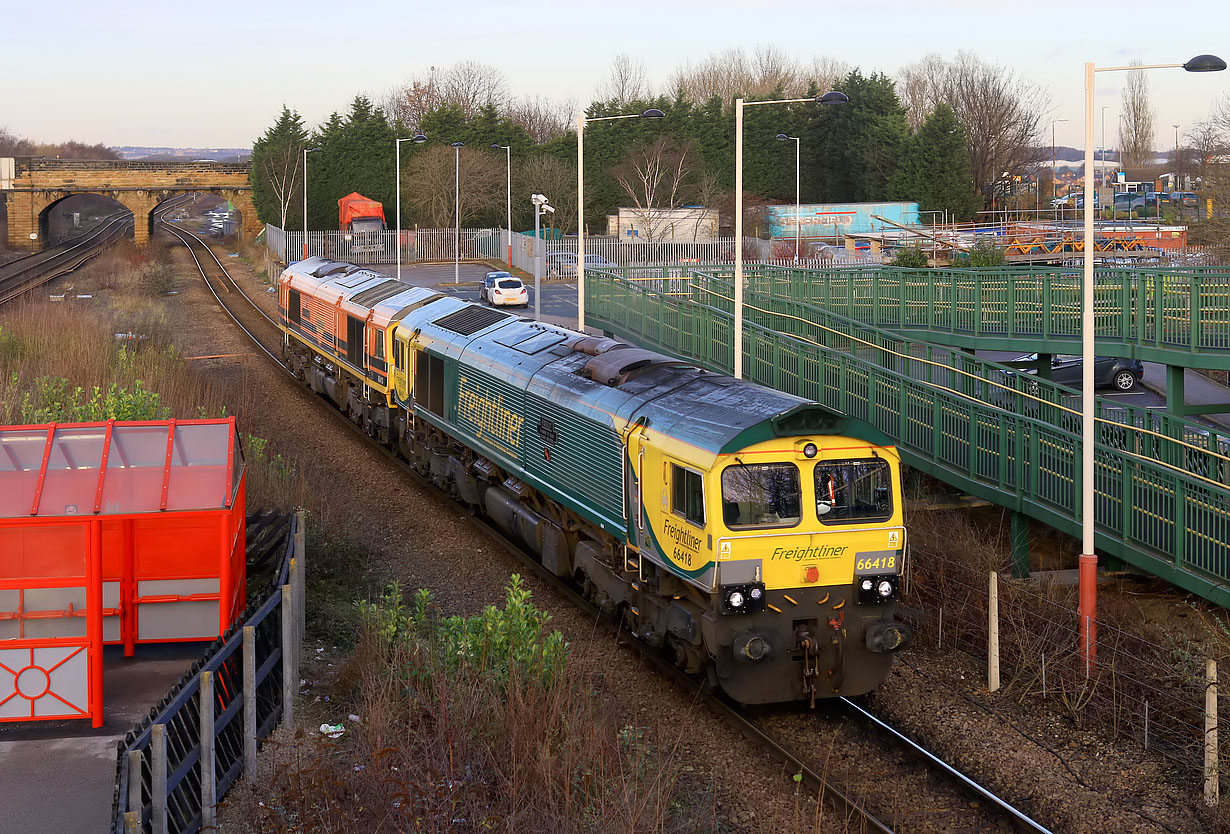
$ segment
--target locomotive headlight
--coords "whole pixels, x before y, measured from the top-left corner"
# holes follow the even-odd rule
[[[752,600],[759,600],[762,596],[763,593],[761,588],[757,587],[754,587],[750,590],[749,595]]]
[[[868,592],[872,590],[873,586],[872,580],[868,578],[864,578],[860,584],[862,591]]]
[[[762,583],[756,582],[723,585],[720,590],[718,600],[719,609],[720,613],[728,615],[741,615],[759,613],[765,609],[765,591]]]
[[[745,600],[743,593],[739,591],[732,591],[727,598],[729,605],[733,608],[742,608],[744,604]]]
[[[880,596],[884,598],[891,596],[894,591],[894,586],[889,580],[881,580],[877,586],[877,591]],[[867,582],[868,586],[870,583],[868,580]]]
[[[818,451],[816,444],[812,443],[808,443],[804,446],[803,453],[806,458],[813,458],[817,455]]]

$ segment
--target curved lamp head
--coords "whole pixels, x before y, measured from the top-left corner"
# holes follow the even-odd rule
[[[640,114],[641,118],[662,118],[666,115],[661,109],[651,108]]]
[[[491,143],[490,146],[491,149],[503,149],[504,146],[502,146],[497,143]]]
[[[423,134],[417,134],[413,137],[412,141],[417,144],[421,144],[427,142],[427,137]]]
[[[792,138],[784,133],[780,133],[775,136],[778,141],[788,141]]]
[[[457,141],[450,144],[451,147],[456,148],[460,148],[465,146],[464,142]]]
[[[837,91],[830,91],[816,97],[816,102],[823,104],[840,104],[849,102],[849,97],[844,93]]]
[[[1186,62],[1183,67],[1186,71],[1193,72],[1202,72],[1223,71],[1227,69],[1227,62],[1216,56],[1207,54],[1203,54],[1195,57]]]

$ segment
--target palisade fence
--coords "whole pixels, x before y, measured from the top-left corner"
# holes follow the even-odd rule
[[[802,303],[778,309],[773,298],[753,292],[746,294],[745,365],[747,379],[822,403],[854,420],[850,433],[872,432],[893,439],[905,462],[975,494],[1024,513],[1072,535],[1079,535],[1079,418],[1048,397],[1058,395],[1041,380],[1002,375],[999,367],[954,349],[916,344]],[[1216,737],[1216,709],[1206,711],[1200,702],[1208,691],[1200,671],[1203,658],[1183,657],[1184,643],[1159,647],[1106,622],[1097,621],[1096,667],[1080,663],[1073,588],[1049,587],[1040,592],[1014,584],[999,598],[1001,660],[1019,697],[1043,697],[1062,704],[1075,720],[1134,737],[1191,767],[1201,767],[1204,742]],[[1097,455],[1096,512],[1100,548],[1225,604],[1230,573],[1230,500],[1218,484],[1163,462],[1166,453],[1145,445],[1152,436],[1134,437],[1130,426],[1100,423]],[[733,356],[729,282],[662,276],[655,278],[597,270],[586,278],[590,324],[720,371],[730,372]],[[920,641],[959,646],[980,658],[988,655],[986,575],[975,561],[930,552],[912,559],[905,600],[928,615],[920,625]]]
[[[110,834],[187,834],[216,828],[216,805],[244,772],[255,772],[257,750],[280,722],[292,726],[304,621],[304,520],[302,513],[292,516],[258,516],[248,520],[248,565],[272,564],[264,577],[249,570],[249,584],[267,582],[266,589],[248,608],[242,622],[213,644],[156,708],[119,743]]]
[[[541,239],[503,229],[461,229],[459,237],[453,228],[401,230],[401,263],[448,261],[455,259],[508,262],[511,238],[511,265],[533,275],[535,256],[543,257],[543,277],[569,277],[575,274],[576,236],[545,237]],[[397,262],[397,231],[354,233],[336,231],[310,231],[304,247],[304,231],[285,230],[266,224],[266,247],[285,264],[315,255],[360,264],[391,264]],[[699,241],[635,241],[613,236],[586,236],[585,253],[595,261],[589,268],[614,265],[625,266],[654,265],[662,266],[734,263],[734,239],[730,237]],[[864,252],[857,254],[835,247],[811,248],[803,259],[795,260],[784,243],[744,237],[743,256],[747,262],[809,268],[879,264],[879,255]]]

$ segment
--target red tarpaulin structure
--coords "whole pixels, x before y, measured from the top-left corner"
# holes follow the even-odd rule
[[[214,420],[85,423],[0,427],[0,721],[91,717],[96,727],[102,724],[102,645],[122,643],[130,656],[136,643],[214,639],[223,634],[244,610],[245,590],[244,468],[234,418]]]

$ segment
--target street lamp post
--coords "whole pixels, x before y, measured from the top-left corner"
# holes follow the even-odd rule
[[[1055,125],[1060,122],[1065,122],[1069,120],[1065,118],[1063,119],[1056,119],[1052,120],[1052,201],[1057,197],[1057,181]]]
[[[535,218],[534,280],[535,292],[535,320],[541,320],[540,300],[541,296],[541,270],[543,248],[540,238],[540,217],[542,212],[554,213],[555,209],[549,205],[549,199],[543,194],[531,194],[531,200],[534,206]]]
[[[508,233],[507,262],[511,270],[512,262],[511,255],[512,251],[511,224],[511,150],[510,146],[502,146],[497,143],[493,143],[489,146],[493,149],[506,149],[507,180],[507,225]]]
[[[419,145],[427,140],[424,134],[416,134],[413,138],[399,138],[395,140],[396,156],[396,240],[397,262],[396,277],[400,282],[402,267],[402,238],[400,173],[401,169],[400,162],[400,146],[402,142],[411,141]]]
[[[796,244],[795,261],[799,260],[800,252],[801,203],[800,200],[801,145],[799,137],[792,137],[784,133],[780,133],[775,137],[779,141],[793,141],[796,145],[796,212],[795,216],[796,236]]]
[[[842,92],[830,91],[812,98],[745,102],[743,98],[735,98],[735,156],[736,178],[735,182],[734,279],[733,374],[736,378],[743,378],[743,255],[742,250],[743,222],[743,112],[745,107],[762,105],[813,102],[824,104],[839,104],[848,102],[849,98]]]
[[[451,144],[455,151],[455,271],[454,284],[459,283],[459,241],[460,219],[459,184],[459,154],[460,148],[465,147],[463,142],[458,141]]]
[[[1184,63],[1096,68],[1092,61],[1085,64],[1084,240],[1083,255],[1082,320],[1082,444],[1081,493],[1082,551],[1079,560],[1079,587],[1078,624],[1080,635],[1080,651],[1088,670],[1092,667],[1096,654],[1096,581],[1097,559],[1095,549],[1095,441],[1094,383],[1095,339],[1093,250],[1094,246],[1094,228],[1092,206],[1093,176],[1093,131],[1095,74],[1099,72],[1124,71],[1170,68],[1182,68],[1190,72],[1205,72],[1226,70],[1226,62],[1212,55],[1199,55]]]
[[[303,244],[303,256],[305,260],[308,256],[308,224],[307,201],[308,188],[307,169],[307,154],[319,150],[319,148],[311,148],[305,147],[303,151],[303,231],[304,235]]]
[[[638,114],[628,114],[612,116],[587,118],[584,114],[577,116],[578,169],[578,207],[577,262],[576,268],[578,300],[578,316],[577,330],[585,332],[584,239],[585,234],[584,217],[584,189],[583,138],[586,125],[590,122],[634,118],[663,118],[665,114],[661,109],[652,108]]]
[[[1175,131],[1175,149],[1174,160],[1175,174],[1174,178],[1175,186],[1174,191],[1182,191],[1184,187],[1180,184],[1179,153],[1179,141],[1178,124],[1174,124],[1173,127]],[[1182,197],[1180,197],[1178,204],[1176,208],[1178,221],[1182,222]],[[1158,198],[1158,204],[1160,208],[1160,198]]]

